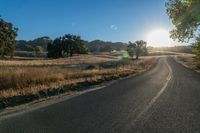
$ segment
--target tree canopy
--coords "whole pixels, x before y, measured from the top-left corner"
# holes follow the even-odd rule
[[[4,57],[4,55],[8,55],[9,54],[11,58],[12,58],[14,54],[16,39],[15,41],[17,34],[17,29],[13,27],[13,24],[5,21],[1,18],[0,19],[0,51],[1,57]]]
[[[177,39],[182,42],[186,41],[185,40],[189,41],[189,39],[194,38],[196,31],[198,34],[198,29],[200,25],[200,0],[170,0],[166,3],[167,11],[167,12],[169,16],[172,20],[172,22],[175,26],[175,29],[171,31],[171,38],[176,39]],[[196,66],[200,68],[200,33],[198,37],[196,37],[196,41],[193,45],[193,51],[196,56],[196,60],[197,64]]]
[[[52,42],[51,38],[47,36],[42,36],[44,37],[40,37],[32,40],[27,41],[25,40],[18,40],[16,46],[16,50],[21,51],[36,51],[37,53],[38,47],[39,46],[41,50],[42,47],[42,51],[46,51],[47,47],[47,44],[51,42]]]
[[[67,34],[62,37],[57,38],[52,42],[48,43],[47,48],[48,54],[46,55],[50,58],[58,58],[68,56],[73,56],[73,54],[86,54],[88,51],[86,47],[85,46],[85,45],[81,39],[81,37],[79,36],[68,34]]]
[[[175,25],[175,30],[174,28],[171,32],[171,38],[175,39],[174,40],[178,39],[180,41],[187,41],[192,38],[193,38],[200,24],[200,1],[198,0],[168,0],[168,1],[166,4],[167,9],[167,13],[171,19],[173,24]]]
[[[196,41],[193,45],[193,52],[196,56],[196,65],[199,69],[200,67],[200,36],[196,38]]]
[[[146,42],[142,40],[138,41],[134,42],[136,43],[129,42],[129,44],[127,48],[127,50],[130,56],[133,57],[135,54],[136,59],[140,58],[138,57],[142,55],[147,55],[147,49],[146,45],[147,47],[147,42]]]

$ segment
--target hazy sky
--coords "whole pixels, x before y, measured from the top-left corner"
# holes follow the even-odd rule
[[[115,41],[124,41],[122,42],[134,41],[140,39],[145,39],[149,33],[155,29],[163,28],[169,30],[173,27],[166,13],[165,4],[165,0],[0,0],[0,14],[5,20],[13,23],[19,30],[18,35],[18,39],[25,39],[27,40],[42,36],[49,36],[53,38],[60,36],[66,33],[69,33],[81,35],[83,39],[90,40],[100,39],[104,40]]]

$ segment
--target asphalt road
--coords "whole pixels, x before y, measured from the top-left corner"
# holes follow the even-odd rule
[[[11,117],[0,121],[0,133],[200,133],[200,75],[193,71],[188,69],[177,63],[171,58],[161,58],[158,62],[156,66],[149,71],[141,75],[120,81],[102,89],[84,94],[46,107],[41,108]]]

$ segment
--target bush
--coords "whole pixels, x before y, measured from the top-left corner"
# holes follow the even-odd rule
[[[85,47],[85,43],[83,43],[83,40],[81,40],[80,36],[78,36],[67,34],[69,35],[66,35],[62,37],[56,38],[52,43],[48,43],[47,48],[48,54],[46,55],[50,58],[59,58],[67,56],[73,56],[75,54],[84,54],[88,53],[88,49]]]
[[[196,65],[199,69],[200,65],[200,34],[199,37],[196,38],[196,41],[193,45],[192,50],[195,55],[196,55],[195,59],[196,63]]]
[[[42,53],[43,52],[43,48],[40,46],[36,46],[35,49],[36,53]]]

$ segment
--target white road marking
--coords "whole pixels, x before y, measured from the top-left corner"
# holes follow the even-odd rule
[[[135,118],[134,123],[146,112],[148,111],[151,106],[152,108],[152,106],[156,101],[162,94],[165,90],[167,88],[168,84],[172,77],[172,70],[170,66],[166,60],[166,59],[165,57],[165,61],[169,70],[169,73],[166,79],[166,83],[164,85],[161,89],[156,95],[149,103],[144,109],[143,111],[138,114],[140,115],[137,115],[136,120]]]
[[[30,107],[27,105],[29,107],[20,107],[16,106],[16,108],[10,111],[6,112],[2,112],[2,114],[0,111],[0,124],[1,122],[2,121],[16,116],[21,115],[25,113],[29,113],[28,112],[43,108],[47,107],[54,104],[62,102],[81,95],[86,93],[98,90],[107,87],[104,85],[102,86],[101,86],[90,89],[80,92],[75,93],[70,95],[64,96],[62,98],[54,99],[51,100],[38,103],[35,104]],[[24,106],[23,104],[22,106]]]

